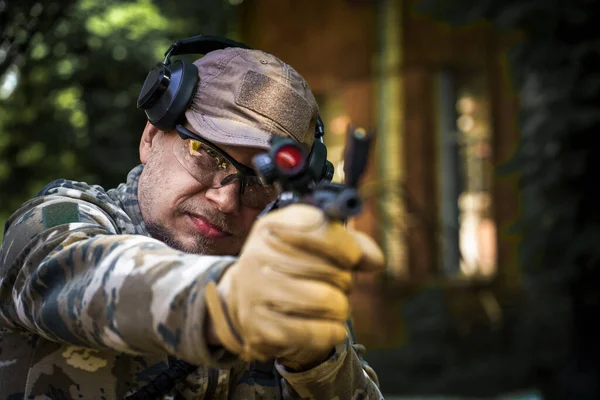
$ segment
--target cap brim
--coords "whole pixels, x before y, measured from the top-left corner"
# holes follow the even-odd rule
[[[250,147],[268,150],[270,147],[270,140],[273,134],[259,129],[239,121],[229,119],[219,118],[204,115],[195,111],[188,110],[185,115],[188,122],[195,131],[203,137],[214,143],[226,145]]]

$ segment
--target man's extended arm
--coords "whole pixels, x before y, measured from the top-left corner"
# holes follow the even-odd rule
[[[106,210],[80,199],[61,196],[47,196],[30,201],[9,220],[0,255],[0,327],[24,328],[51,340],[89,347],[109,348],[128,353],[170,354],[195,364],[225,366],[236,359],[224,350],[211,351],[205,338],[207,311],[204,303],[206,282],[216,280],[237,258],[191,255],[171,249],[163,243],[144,236],[120,234]],[[376,375],[367,376],[356,349],[349,341],[338,346],[333,355],[316,367],[304,372],[292,372],[279,365],[280,373],[287,382],[287,398],[319,398],[361,394],[369,399],[381,399],[376,383]],[[267,328],[264,321],[256,320],[253,326]]]
[[[219,275],[234,258],[191,255],[177,251],[158,241],[144,236],[119,234],[107,212],[98,206],[75,197],[47,196],[29,201],[8,221],[0,256],[0,326],[25,329],[52,340],[89,347],[109,348],[128,353],[169,354],[196,364],[214,364],[219,355],[211,353],[203,335],[205,318],[203,289],[207,280],[215,275]]]

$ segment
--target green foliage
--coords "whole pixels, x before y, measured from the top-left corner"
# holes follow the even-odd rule
[[[542,265],[546,274],[552,270],[557,272],[556,277],[576,277],[600,262],[600,247],[596,244],[600,226],[598,203],[598,192],[595,188],[595,140],[600,128],[600,76],[597,71],[600,64],[600,30],[596,28],[600,15],[600,4],[594,0],[553,1],[543,0],[501,0],[467,1],[422,0],[419,8],[450,23],[463,24],[483,18],[493,22],[499,29],[520,31],[523,39],[511,50],[510,61],[515,84],[520,94],[520,109],[519,128],[522,136],[516,156],[500,172],[521,174],[522,213],[516,229],[522,235],[521,262],[530,272]]]
[[[100,2],[92,0],[58,0],[46,2],[31,0],[8,2],[0,0],[0,32],[5,40],[0,42],[0,219],[0,224],[23,202],[52,180],[59,178],[76,179],[111,187],[123,181],[128,170],[139,162],[137,151],[140,136],[145,123],[144,115],[135,105],[139,90],[150,68],[163,56],[164,52],[175,39],[201,34],[231,34],[236,9],[223,0],[198,1],[188,0],[109,0]]]

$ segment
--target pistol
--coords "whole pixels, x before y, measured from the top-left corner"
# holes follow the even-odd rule
[[[297,203],[309,204],[320,208],[328,218],[344,221],[362,211],[363,203],[360,197],[357,186],[367,166],[369,154],[374,135],[372,130],[368,132],[362,128],[356,128],[350,125],[347,131],[347,137],[344,155],[344,176],[343,183],[333,183],[333,166],[326,158],[326,153],[318,156],[323,157],[322,163],[329,163],[329,167],[315,169],[310,163],[303,147],[290,138],[273,137],[270,143],[271,147],[268,152],[256,155],[253,159],[253,166],[258,176],[264,184],[276,186],[280,194],[277,199],[271,203],[261,212],[260,216],[276,209]],[[328,168],[330,172],[322,172]]]

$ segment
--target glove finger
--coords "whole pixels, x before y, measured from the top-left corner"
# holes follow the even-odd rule
[[[349,291],[352,281],[352,275],[350,270],[339,268],[336,263],[328,262],[318,255],[292,245],[288,243],[276,240],[271,243],[269,251],[274,251],[275,254],[271,257],[272,262],[271,267],[293,278],[308,279],[316,280],[328,283],[336,287],[345,292]],[[277,256],[283,255],[286,257],[278,263]]]
[[[385,257],[381,249],[371,237],[363,232],[353,231],[351,233],[361,250],[362,257],[354,269],[360,271],[382,271],[385,267]]]
[[[272,356],[281,356],[302,349],[308,351],[323,351],[344,342],[347,337],[345,322],[319,319],[304,318],[295,316],[283,315],[276,311],[257,306],[256,315],[260,321],[247,343],[251,345],[254,341],[262,353],[268,349],[277,353]]]
[[[303,317],[346,321],[349,316],[349,303],[347,295],[338,288],[327,283],[316,280],[304,279],[292,279],[287,275],[267,266],[262,269],[265,278],[263,294],[260,302],[270,309],[286,315]]]
[[[353,235],[347,231],[339,221],[329,221],[321,210],[313,206],[301,204],[295,204],[271,213],[259,220],[259,229],[262,228],[265,235],[265,239],[270,245],[274,245],[278,242],[283,242],[319,256],[327,258],[342,268],[350,268],[357,264],[361,258],[361,250],[355,241]]]

